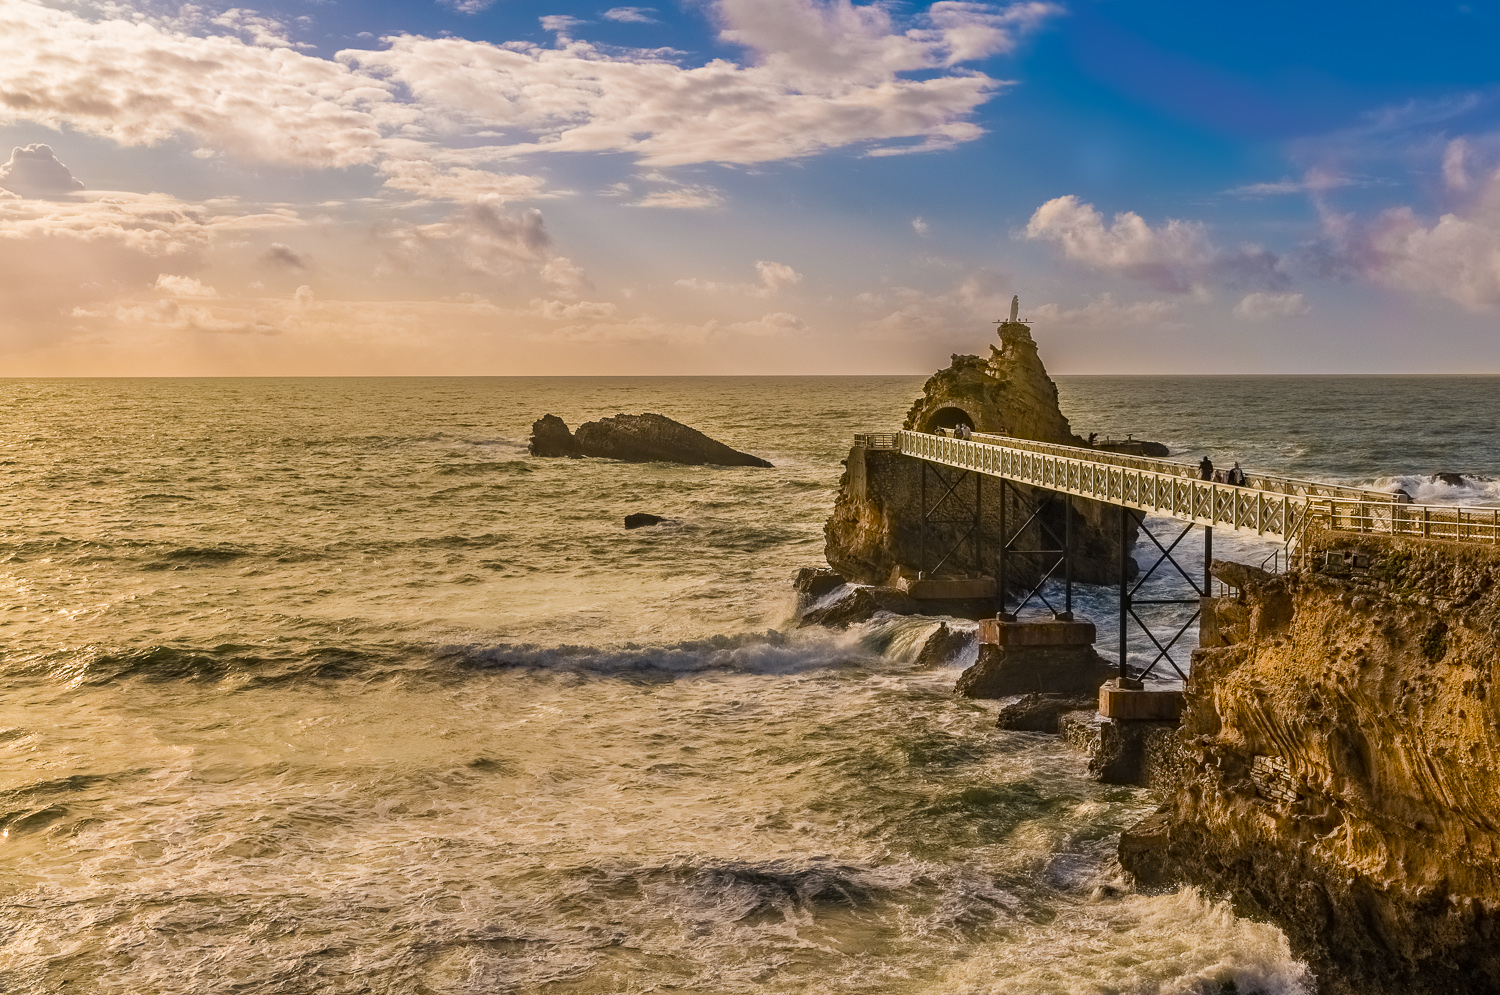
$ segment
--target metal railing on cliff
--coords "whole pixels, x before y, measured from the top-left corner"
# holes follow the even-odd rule
[[[1412,504],[1385,492],[1247,471],[1244,485],[1201,480],[1196,465],[1172,460],[1127,455],[979,433],[968,439],[910,431],[856,435],[856,444],[868,449],[893,450],[915,458],[1207,526],[1245,531],[1283,542],[1292,541],[1305,526],[1314,522],[1331,530],[1427,538],[1472,543],[1500,544],[1500,508]]]

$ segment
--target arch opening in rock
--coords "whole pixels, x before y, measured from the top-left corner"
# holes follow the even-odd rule
[[[925,423],[923,431],[934,432],[939,429],[953,429],[960,425],[965,425],[971,430],[975,428],[975,420],[961,408],[950,406],[940,408],[929,416]]]

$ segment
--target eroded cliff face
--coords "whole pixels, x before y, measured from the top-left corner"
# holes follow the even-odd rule
[[[887,584],[895,571],[933,571],[945,575],[994,576],[1000,536],[1000,481],[988,477],[980,483],[978,521],[972,513],[976,496],[972,476],[952,492],[945,508],[922,528],[923,474],[921,461],[888,451],[852,449],[834,509],[825,527],[827,562],[849,580],[867,584]],[[930,377],[902,427],[928,432],[964,423],[979,431],[1066,445],[1083,445],[1060,410],[1056,388],[1041,361],[1027,326],[1019,322],[1003,324],[989,359],[954,354],[951,366]],[[1075,498],[1071,504],[1075,580],[1086,583],[1115,583],[1119,574],[1120,514],[1117,508]],[[1033,504],[1041,503],[1041,517],[1058,537],[1064,533],[1065,506],[1060,496],[1018,485],[1006,499],[1011,532],[1030,517]],[[1052,558],[1011,556],[1006,573],[1012,588],[1033,584]],[[1034,524],[1019,548],[1054,548]],[[929,506],[947,485],[929,471]],[[1125,534],[1132,545],[1137,529],[1130,523]],[[947,480],[957,479],[958,471],[942,470]],[[968,534],[969,541],[955,545],[954,539]]]
[[[1217,628],[1231,644],[1195,652],[1180,740],[1188,772],[1146,841],[1147,858],[1121,856],[1150,873],[1163,865],[1176,876],[1232,894],[1243,911],[1275,921],[1319,976],[1322,995],[1500,992],[1500,700],[1496,683],[1500,652],[1500,553],[1491,548],[1327,533],[1310,538],[1302,568],[1247,587],[1243,598],[1216,607]]]

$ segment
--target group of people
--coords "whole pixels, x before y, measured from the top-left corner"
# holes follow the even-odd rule
[[[1222,469],[1216,470],[1211,460],[1205,455],[1199,465],[1200,476],[1202,480],[1239,486],[1244,486],[1247,482],[1247,477],[1237,461],[1227,471]]]

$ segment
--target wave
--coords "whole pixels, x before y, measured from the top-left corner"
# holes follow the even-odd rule
[[[534,472],[534,468],[523,460],[510,460],[453,464],[439,468],[436,472],[440,475],[453,475],[462,476],[481,475],[499,472],[524,473]]]
[[[837,667],[868,666],[879,662],[879,654],[859,644],[858,635],[840,638],[825,633],[788,635],[773,629],[759,634],[724,635],[657,646],[628,643],[613,647],[566,645],[551,647],[529,644],[487,646],[477,644],[444,646],[438,650],[438,658],[468,669],[521,669],[583,672],[602,675],[687,675],[714,671],[768,674],[790,674]]]
[[[1416,504],[1457,504],[1500,505],[1500,479],[1484,475],[1483,474],[1400,475],[1376,478],[1373,484],[1375,488],[1394,494],[1398,490],[1406,492]]]

